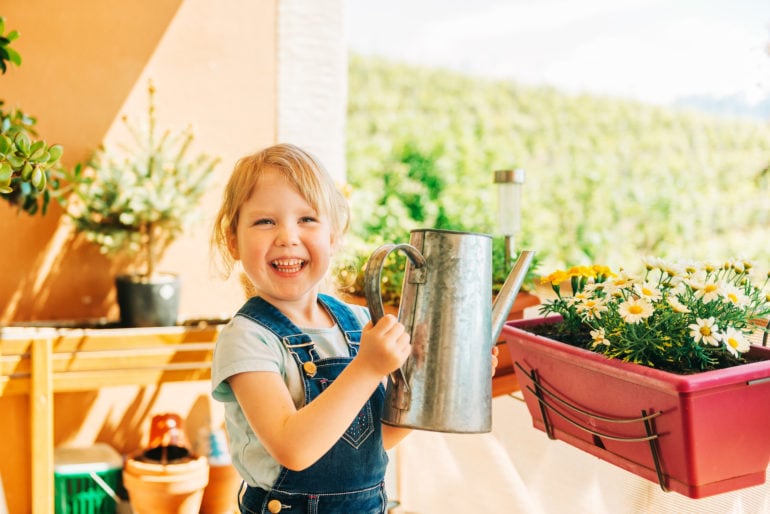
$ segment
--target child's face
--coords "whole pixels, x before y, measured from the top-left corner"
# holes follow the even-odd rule
[[[269,167],[262,174],[251,196],[240,208],[236,236],[231,239],[229,246],[234,258],[241,261],[245,272],[264,298],[275,305],[284,302],[292,302],[308,298],[314,301],[318,288],[328,269],[333,245],[333,239],[329,219],[312,208],[293,186],[287,183],[278,170]]]

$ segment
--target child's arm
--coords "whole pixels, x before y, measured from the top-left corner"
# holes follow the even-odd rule
[[[391,449],[401,442],[404,438],[412,432],[412,429],[408,428],[399,427],[383,424],[382,429],[383,447],[387,450]]]
[[[283,466],[293,470],[305,469],[314,463],[330,449],[350,425],[385,376],[400,366],[410,354],[409,335],[393,315],[386,315],[373,328],[369,322],[363,330],[359,354],[322,394],[299,410],[295,407],[288,389],[279,374],[271,372],[251,372],[234,375],[228,381],[252,428],[271,455]]]

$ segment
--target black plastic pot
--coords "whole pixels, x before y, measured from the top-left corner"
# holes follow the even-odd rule
[[[116,277],[115,281],[120,312],[121,326],[128,327],[172,326],[177,324],[181,285],[181,280],[179,276],[174,274],[158,274],[150,278],[137,275],[120,275]]]

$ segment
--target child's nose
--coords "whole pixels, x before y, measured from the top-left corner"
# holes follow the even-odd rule
[[[298,232],[294,226],[281,225],[279,228],[278,235],[276,242],[279,246],[289,246],[298,244],[299,240]]]

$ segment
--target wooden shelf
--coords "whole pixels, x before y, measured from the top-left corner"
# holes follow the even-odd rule
[[[205,324],[190,326],[139,328],[73,328],[59,329],[43,327],[5,327],[0,330],[0,396],[29,395],[30,407],[32,486],[32,505],[34,514],[47,514],[53,511],[54,485],[53,438],[53,394],[59,392],[87,391],[109,386],[154,384],[179,381],[206,380],[210,378],[212,354],[220,325]]]

